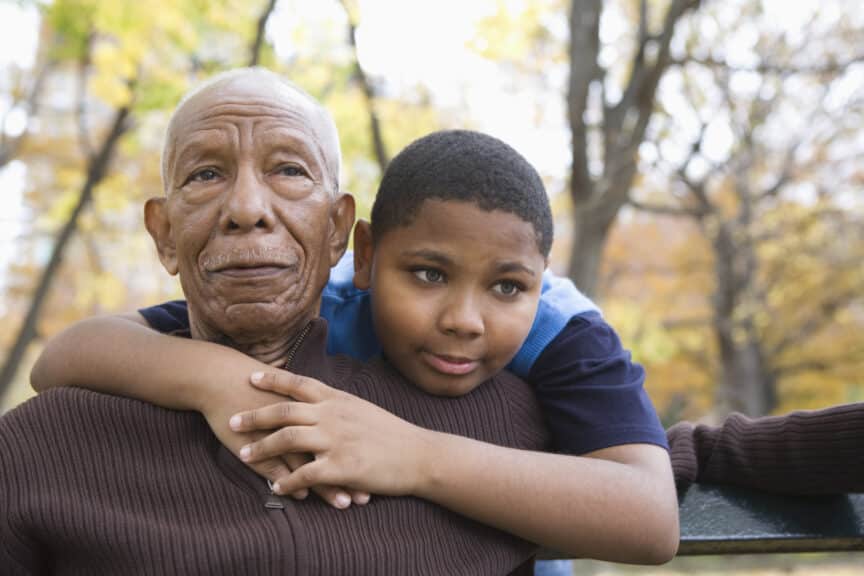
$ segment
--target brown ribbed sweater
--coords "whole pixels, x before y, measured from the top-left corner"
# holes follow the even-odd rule
[[[743,485],[777,493],[822,494],[864,492],[864,403],[852,403],[820,410],[792,412],[786,415],[752,419],[740,414],[732,414],[719,426],[696,425],[686,422],[678,423],[667,431],[676,483],[680,490],[694,482]]]
[[[535,546],[414,497],[375,497],[365,506],[336,511],[315,496],[302,501],[271,496],[265,482],[222,447],[199,414],[166,410],[138,401],[70,388],[49,391],[0,417],[0,570],[5,575],[41,573],[74,574],[164,574],[251,575],[506,574],[525,566],[535,551]],[[344,357],[329,358],[324,355],[326,328],[318,322],[303,344],[291,368],[369,400],[418,425],[513,447],[539,449],[545,441],[539,413],[527,385],[504,373],[460,399],[429,396],[407,383],[384,362],[361,365]]]

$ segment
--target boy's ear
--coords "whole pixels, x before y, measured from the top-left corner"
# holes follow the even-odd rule
[[[330,256],[330,266],[332,267],[336,265],[344,254],[347,248],[352,226],[355,218],[355,204],[353,196],[347,193],[340,195],[334,202],[330,214],[330,236],[329,240]]]
[[[155,244],[161,262],[170,275],[178,274],[178,266],[175,241],[174,241],[168,216],[165,196],[147,199],[144,207],[145,225]]]
[[[365,220],[358,220],[354,229],[354,275],[353,282],[356,288],[363,290],[369,290],[371,283],[372,269],[374,249],[372,240],[371,227],[370,223]]]

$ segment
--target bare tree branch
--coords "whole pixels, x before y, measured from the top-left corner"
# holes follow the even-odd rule
[[[817,303],[818,307],[810,318],[793,331],[787,330],[786,335],[768,349],[770,357],[775,357],[786,351],[789,347],[802,342],[808,339],[834,321],[837,313],[846,305],[861,297],[863,286],[857,286],[853,288],[842,292]]]
[[[78,67],[76,77],[76,101],[75,112],[78,140],[83,155],[88,161],[92,160],[94,153],[88,127],[87,94],[87,78],[89,71],[93,36],[91,32],[84,41],[84,45],[78,63]]]
[[[779,365],[772,368],[773,373],[778,376],[788,377],[805,372],[821,372],[832,371],[845,366],[850,365],[854,366],[864,362],[864,348],[859,348],[841,356],[837,356],[820,359],[807,359],[785,364]]]
[[[710,68],[734,72],[751,72],[763,75],[773,75],[784,77],[795,75],[813,75],[818,76],[828,74],[836,74],[844,71],[850,66],[857,63],[864,62],[864,53],[841,61],[816,64],[799,64],[763,61],[753,66],[742,66],[730,64],[728,61],[711,57],[699,57],[690,55],[685,58],[678,58],[670,61],[670,65],[683,66],[691,63]]]
[[[10,112],[22,106],[27,114],[31,118],[38,113],[42,94],[47,76],[54,66],[54,61],[46,58],[41,64],[37,64],[37,69],[27,97],[22,105],[14,102],[0,124],[0,169],[17,156],[18,152],[25,142],[29,134],[29,125],[17,136],[9,137],[6,132],[7,118]]]
[[[27,312],[0,372],[0,396],[2,396],[11,384],[30,343],[36,335],[38,320],[56,274],[60,267],[66,247],[77,229],[79,218],[92,199],[94,189],[107,175],[111,160],[121,138],[130,128],[131,103],[116,110],[112,123],[97,153],[88,160],[86,179],[79,193],[77,202],[72,212],[57,234],[48,263],[40,276]]]
[[[377,94],[374,86],[365,73],[359,60],[356,41],[356,26],[350,9],[345,0],[339,0],[347,17],[348,25],[348,40],[352,50],[354,62],[354,74],[365,97],[369,119],[374,154],[380,170],[383,175],[389,162],[389,157],[383,137],[380,120],[377,109]]]
[[[698,219],[705,215],[705,211],[698,209],[690,209],[679,206],[674,206],[644,202],[629,198],[627,203],[636,209],[649,213],[660,215],[666,215],[676,217],[686,217]]]
[[[571,194],[585,202],[594,196],[594,186],[589,169],[588,128],[585,123],[585,114],[588,108],[590,88],[594,81],[604,82],[598,62],[600,44],[599,35],[599,25],[602,7],[602,0],[573,0],[571,4],[570,19],[570,72],[568,92],[568,115],[572,138],[571,163]]]
[[[277,0],[268,0],[267,4],[257,20],[256,27],[256,33],[253,42],[250,47],[250,51],[249,66],[255,66],[259,65],[261,52],[264,42],[267,22],[275,8]]]

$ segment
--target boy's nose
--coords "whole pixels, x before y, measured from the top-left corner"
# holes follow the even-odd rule
[[[248,232],[256,228],[265,229],[271,229],[275,220],[270,199],[270,191],[266,185],[252,169],[245,167],[240,167],[228,193],[220,223],[223,231],[228,232]]]
[[[439,317],[439,328],[442,332],[463,337],[476,337],[481,335],[486,331],[481,311],[475,298],[468,296],[461,295],[448,299]]]

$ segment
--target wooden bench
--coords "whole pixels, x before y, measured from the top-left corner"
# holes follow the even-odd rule
[[[732,486],[696,484],[679,494],[679,506],[681,537],[678,556],[814,552],[864,551],[864,494],[854,494],[827,496],[785,496]],[[553,551],[545,550],[537,557],[547,559],[568,557]]]

